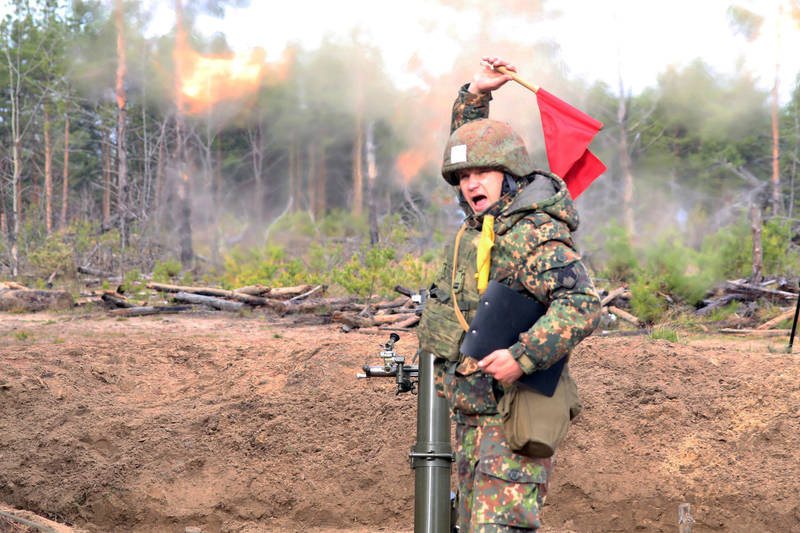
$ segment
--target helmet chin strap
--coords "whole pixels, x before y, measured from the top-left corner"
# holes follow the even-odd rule
[[[513,194],[517,192],[519,188],[517,183],[515,179],[512,175],[508,173],[504,173],[504,179],[501,190],[501,196],[508,194]]]

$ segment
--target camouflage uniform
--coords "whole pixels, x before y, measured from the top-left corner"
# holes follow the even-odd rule
[[[549,307],[547,313],[509,349],[525,373],[529,373],[547,368],[570,353],[571,349],[594,329],[599,315],[599,299],[570,235],[578,226],[578,217],[563,180],[548,172],[536,171],[534,179],[517,192],[506,194],[485,212],[495,215],[495,244],[492,250],[490,277],[534,298]],[[490,375],[479,372],[475,359],[467,358],[454,361],[436,360],[437,379],[449,403],[456,426],[456,466],[459,485],[459,525],[462,533],[486,533],[535,530],[541,526],[540,514],[547,492],[554,459],[533,459],[513,452],[506,442],[496,400],[502,389]],[[467,321],[471,320],[477,304],[476,295],[461,290],[462,280],[475,275],[474,249],[479,239],[483,217],[475,215],[464,202],[467,227],[460,242],[457,267],[463,275],[454,284],[452,274],[453,244],[445,252],[445,261],[432,286],[432,297],[447,300],[455,284],[457,302]],[[488,117],[490,95],[473,96],[464,86],[461,90],[453,108],[451,132],[469,121]]]

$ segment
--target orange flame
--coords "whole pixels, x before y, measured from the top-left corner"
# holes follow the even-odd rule
[[[258,47],[249,52],[235,53],[229,56],[205,56],[192,50],[188,45],[185,31],[182,26],[180,2],[176,6],[177,24],[176,46],[174,51],[176,80],[176,103],[181,111],[189,113],[199,113],[224,100],[237,100],[256,93],[265,74],[269,72],[274,81],[284,80],[288,74],[289,58],[286,52],[279,62],[267,63],[265,49]]]
[[[399,155],[396,162],[398,170],[403,178],[405,184],[408,184],[420,171],[427,161],[427,158],[421,151],[414,149],[405,152]]]
[[[209,57],[187,49],[176,59],[182,63],[178,70],[182,75],[179,81],[180,99],[183,103],[183,111],[190,113],[199,113],[224,100],[237,100],[256,93],[266,72],[272,73],[272,79],[281,80],[287,76],[289,60],[285,57],[279,62],[272,64],[265,63],[266,52],[260,47],[246,53],[237,53],[229,57]]]

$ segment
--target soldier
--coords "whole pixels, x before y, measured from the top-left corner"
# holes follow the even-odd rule
[[[461,533],[487,533],[535,530],[541,526],[541,513],[553,465],[553,458],[532,458],[513,452],[506,441],[497,403],[504,389],[524,374],[545,369],[569,355],[573,347],[593,330],[599,317],[600,302],[570,234],[578,227],[578,216],[563,180],[549,172],[535,169],[522,140],[507,124],[487,119],[492,92],[511,79],[486,66],[477,73],[472,82],[462,87],[453,107],[451,136],[445,150],[442,176],[456,189],[466,216],[465,225],[446,250],[442,267],[434,282],[419,331],[421,348],[437,355],[437,385],[447,398],[456,427],[455,434],[459,525]],[[479,298],[476,259],[483,229],[495,233],[488,276],[548,306],[546,314],[509,348],[496,350],[479,362],[458,352],[464,333],[463,325],[473,318]],[[513,71],[514,67],[494,56],[482,59],[493,67],[502,65]]]

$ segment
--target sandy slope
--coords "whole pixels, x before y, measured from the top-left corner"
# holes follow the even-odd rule
[[[411,532],[413,475],[406,456],[414,440],[415,396],[395,396],[391,380],[356,381],[355,372],[372,358],[388,333],[341,333],[335,325],[294,327],[275,318],[260,316],[241,318],[218,313],[173,317],[118,320],[99,315],[0,315],[0,502],[93,532],[182,532],[190,525],[208,532],[380,531]],[[545,510],[546,532],[677,531],[677,504],[691,502],[696,521],[693,531],[800,532],[800,358],[775,351],[776,342],[712,338],[673,343],[641,337],[612,339],[592,337],[581,345],[571,364],[586,406],[558,455],[554,486]],[[410,356],[416,344],[414,333],[405,333],[397,350]]]

